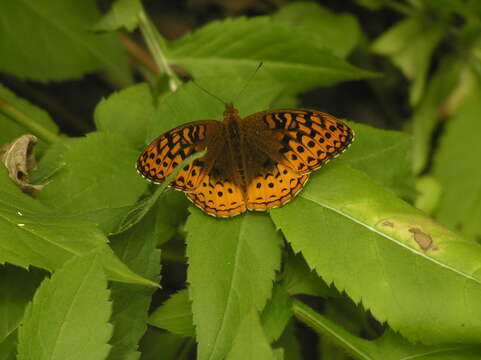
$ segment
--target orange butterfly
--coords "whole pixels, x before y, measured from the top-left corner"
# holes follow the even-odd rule
[[[241,118],[232,103],[227,103],[223,122],[212,120],[195,121],[175,128],[153,140],[139,157],[137,163],[137,171],[147,179],[155,183],[160,183],[185,159],[194,153],[202,151],[207,148],[207,153],[202,157],[191,162],[180,171],[170,185],[175,189],[183,191],[190,200],[207,214],[218,217],[231,217],[249,210],[263,211],[283,205],[296,196],[309,178],[309,174],[346,150],[354,139],[354,133],[347,125],[330,115],[315,110],[301,109],[284,109],[263,111]]]

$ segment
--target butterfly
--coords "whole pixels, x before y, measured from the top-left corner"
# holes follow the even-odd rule
[[[263,211],[282,206],[295,197],[307,182],[309,174],[346,150],[354,139],[354,132],[343,122],[328,114],[316,110],[302,109],[283,109],[263,111],[241,118],[238,111],[232,103],[226,103],[223,122],[212,120],[203,120],[191,122],[177,127],[156,138],[145,149],[138,158],[136,166],[138,172],[149,181],[158,184],[163,182],[183,160],[195,153],[207,149],[205,155],[185,165],[178,173],[170,185],[174,189],[183,191],[189,200],[206,213],[216,217],[231,217],[249,210]]]

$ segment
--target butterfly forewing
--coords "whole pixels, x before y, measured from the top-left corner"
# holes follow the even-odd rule
[[[208,144],[218,143],[222,135],[222,123],[212,120],[206,120],[189,123],[175,128],[153,140],[139,157],[137,161],[137,169],[140,174],[149,180],[155,183],[161,183],[170,174],[171,174],[180,163],[189,156],[197,152],[203,151],[206,147],[213,148],[204,157],[195,160],[184,167],[177,175],[171,185],[176,188],[185,191],[193,190],[198,187],[214,160],[215,147]]]

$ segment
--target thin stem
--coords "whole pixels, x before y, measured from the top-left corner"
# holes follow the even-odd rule
[[[61,140],[61,137],[37,123],[30,117],[15,107],[5,100],[0,98],[0,112],[30,131],[39,138],[43,140],[49,144],[57,142]]]
[[[161,46],[162,39],[160,35],[157,30],[152,23],[148,18],[143,9],[138,13],[138,16],[140,29],[157,66],[162,72],[166,73],[169,79],[170,79],[169,84],[171,90],[174,91],[180,86],[181,82],[176,75],[172,70],[169,65],[166,57]]]
[[[328,338],[351,354],[355,359],[372,360],[371,356],[370,356],[360,348],[358,343],[366,340],[360,339],[356,339],[356,342],[353,342],[354,335],[351,334],[346,330],[316,312],[311,308],[300,301],[294,298],[292,308],[297,319],[312,328],[315,332]]]
[[[119,37],[125,48],[130,55],[144,66],[148,68],[151,72],[157,74],[160,72],[159,68],[148,52],[147,52],[140,46],[126,35],[126,34],[120,32]]]

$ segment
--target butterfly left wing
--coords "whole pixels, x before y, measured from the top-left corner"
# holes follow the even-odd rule
[[[264,153],[276,162],[280,163],[294,172],[301,174],[307,174],[317,169],[347,149],[354,139],[354,132],[345,124],[331,115],[314,110],[302,109],[298,110],[290,109],[264,111],[250,115],[242,120],[243,127],[250,147]]]
[[[216,146],[209,147],[212,144],[218,144],[222,137],[222,123],[214,120],[205,120],[188,123],[177,127],[158,137],[149,144],[139,157],[137,161],[137,169],[139,173],[147,179],[155,183],[160,183],[164,181],[166,177],[174,171],[176,167],[185,159],[196,152],[203,151],[207,146],[209,149],[208,153],[201,158],[195,160],[184,167],[177,175],[171,185],[173,187],[185,191],[191,191],[198,187],[207,172],[210,165],[213,161],[213,152],[215,152]]]

